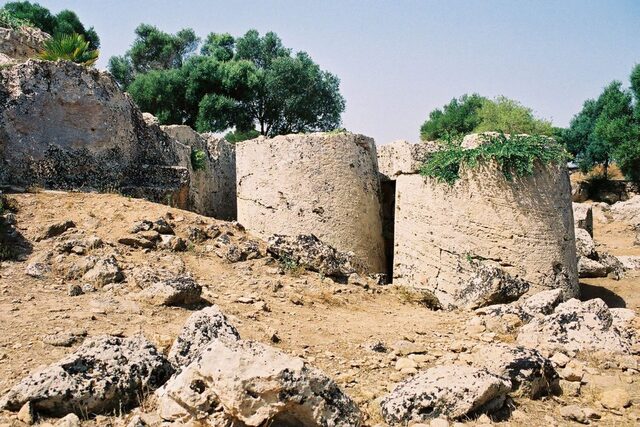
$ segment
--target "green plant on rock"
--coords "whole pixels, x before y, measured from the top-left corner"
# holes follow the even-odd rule
[[[438,181],[453,185],[460,177],[460,171],[461,165],[472,169],[482,162],[495,161],[507,181],[512,181],[515,177],[528,176],[533,173],[536,162],[546,165],[552,163],[558,163],[566,162],[570,157],[563,145],[557,143],[549,137],[538,135],[519,135],[507,136],[503,134],[495,136],[484,136],[485,141],[476,148],[466,149],[462,147],[460,140],[446,140],[443,144],[443,149],[433,154],[425,160],[420,170],[421,175],[434,178]]]
[[[51,61],[62,60],[66,60],[87,66],[93,66],[99,57],[99,51],[90,49],[90,43],[84,39],[83,35],[75,34],[70,35],[62,35],[51,38],[45,44],[43,52],[39,55],[40,59]]]
[[[21,27],[31,27],[34,25],[30,21],[16,17],[11,13],[5,9],[0,9],[0,27],[7,28],[17,29]]]
[[[194,171],[205,170],[206,166],[206,154],[203,150],[197,149],[193,149],[191,152],[191,164]]]

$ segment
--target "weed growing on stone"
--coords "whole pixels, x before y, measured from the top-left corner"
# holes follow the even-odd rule
[[[545,136],[537,135],[514,135],[509,137],[503,134],[495,136],[485,136],[486,141],[475,148],[466,149],[461,146],[461,140],[448,139],[443,142],[443,149],[430,155],[421,166],[420,173],[425,176],[434,178],[438,181],[453,185],[460,177],[460,169],[462,165],[472,168],[483,162],[495,161],[507,180],[511,181],[516,177],[532,175],[536,161],[544,165],[566,162],[570,157],[564,146]]]
[[[195,149],[191,151],[191,162],[193,170],[196,171],[204,170],[206,166],[206,154],[203,150]]]

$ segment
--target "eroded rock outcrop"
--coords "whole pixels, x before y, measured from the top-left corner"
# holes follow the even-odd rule
[[[452,186],[418,174],[417,166],[424,158],[404,159],[405,167],[394,166],[387,174],[393,176],[396,188],[393,283],[431,291],[444,309],[465,306],[477,306],[488,303],[480,294],[477,302],[471,303],[464,296],[468,289],[473,289],[473,281],[480,273],[479,269],[486,264],[500,269],[508,276],[526,281],[530,285],[528,292],[533,293],[548,289],[561,288],[566,298],[578,295],[575,242],[569,178],[566,167],[554,164],[546,165],[537,164],[532,175],[508,181],[494,163],[481,163],[472,168],[461,166],[460,177]],[[478,135],[465,137],[464,147],[472,147],[482,142]],[[411,155],[422,150],[405,148],[403,142],[400,152]],[[393,144],[381,148],[381,153],[394,150]]]
[[[381,221],[380,193],[375,144],[371,138],[351,133],[311,133],[313,134],[280,136],[270,139],[260,138],[236,144],[237,164],[238,221],[264,239],[275,234],[293,236],[304,234],[313,234],[339,251],[352,252],[371,273],[381,273],[385,271],[385,260]]]
[[[189,209],[189,170],[178,165],[180,160],[174,141],[156,126],[148,126],[130,97],[121,90],[109,74],[66,61],[56,62],[30,60],[0,71],[0,183],[24,187],[35,186],[56,189],[78,189],[117,190],[130,195]]]
[[[0,65],[5,65],[27,60],[36,56],[43,50],[45,42],[51,37],[48,34],[34,27],[23,26],[19,28],[0,28]]]
[[[233,144],[211,133],[199,134],[188,126],[180,125],[171,125],[169,126],[160,126],[162,130],[178,142],[180,154],[180,165],[186,167],[190,173],[190,185],[189,204],[197,213],[225,220],[233,220],[237,217],[235,148]]]
[[[318,370],[309,366],[304,360],[287,355],[275,349],[255,342],[245,341],[220,340],[216,339],[207,346],[195,360],[157,392],[160,415],[163,419],[183,424],[193,422],[208,426],[231,425],[259,426],[266,425],[291,426],[361,426],[361,414],[354,402],[330,379]]]
[[[39,413],[52,416],[64,416],[71,412],[83,417],[87,414],[98,414],[129,407],[137,402],[142,394],[160,387],[174,371],[171,365],[144,336],[139,335],[131,338],[122,338],[107,336],[98,337],[87,341],[73,353],[59,361],[30,375],[10,389],[8,393],[0,399],[0,408],[18,411],[25,403],[30,402],[34,410]]]

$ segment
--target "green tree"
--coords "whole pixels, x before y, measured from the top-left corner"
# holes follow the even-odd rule
[[[469,95],[465,94],[459,98],[454,98],[450,102],[441,109],[434,110],[429,114],[429,118],[422,125],[420,131],[420,136],[422,140],[437,140],[449,137],[455,137],[469,133],[481,123],[477,113],[486,99],[478,94],[473,94]]]
[[[12,15],[17,18],[26,20],[38,28],[54,37],[77,34],[82,35],[85,40],[89,42],[90,48],[94,50],[98,49],[100,45],[100,41],[98,36],[93,27],[86,29],[78,17],[73,11],[67,10],[63,10],[56,15],[54,15],[46,8],[36,3],[31,3],[28,1],[19,1],[6,3],[3,8]]]
[[[210,33],[204,43],[201,49],[201,54],[215,57],[218,61],[228,61],[233,59],[235,48],[235,40],[232,35],[225,33],[224,34]]]
[[[257,126],[260,134],[272,136],[285,133],[330,130],[338,127],[346,104],[339,91],[339,81],[337,77],[323,70],[304,52],[292,55],[275,33],[268,33],[262,37],[253,29],[237,40],[228,34],[209,34],[201,50],[201,55],[191,55],[196,45],[189,44],[188,49],[173,49],[167,40],[172,37],[156,30],[152,31],[152,37],[165,42],[141,43],[136,42],[125,56],[110,58],[109,68],[116,79],[125,86],[142,109],[158,116],[161,123],[181,123],[190,125],[199,131],[221,131],[234,127],[239,138],[250,134]],[[169,47],[165,56],[162,46]]]
[[[554,132],[551,122],[535,118],[532,110],[515,101],[500,95],[494,100],[485,100],[477,113],[480,124],[473,130],[476,132],[496,131],[508,134],[522,134],[543,135],[552,136]]]
[[[602,165],[607,177],[609,164],[616,162],[625,176],[631,179],[640,179],[640,120],[637,112],[638,106],[637,90],[640,77],[636,67],[631,76],[631,91],[623,89],[621,81],[614,81],[607,86],[597,100],[588,100],[584,103],[583,108],[572,120],[569,128],[565,133],[565,142],[569,150],[575,155],[582,170],[586,172],[596,165]],[[634,95],[636,93],[636,100],[634,105]]]
[[[182,29],[174,35],[166,33],[151,25],[141,23],[135,30],[136,37],[130,49],[122,56],[115,56],[110,58],[107,67],[117,82],[126,90],[136,75],[154,71],[180,68],[184,62],[196,49],[199,43],[199,39],[191,28]]]

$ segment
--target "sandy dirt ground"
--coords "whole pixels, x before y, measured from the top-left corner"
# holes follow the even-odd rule
[[[208,241],[193,245],[185,252],[134,249],[116,243],[117,237],[126,234],[134,222],[145,219],[154,220],[170,211],[177,235],[187,237],[187,227],[225,223],[161,205],[111,194],[41,193],[12,195],[19,205],[17,216],[19,230],[32,246],[26,257],[30,259],[54,247],[55,240],[34,241],[48,223],[70,219],[87,235],[96,235],[108,243],[106,250],[114,253],[127,278],[123,285],[71,297],[66,291],[72,280],[65,280],[63,272],[54,271],[42,280],[25,275],[26,260],[0,263],[0,395],[34,369],[58,360],[78,346],[82,340],[67,347],[48,344],[46,337],[57,332],[70,332],[89,337],[106,334],[127,336],[141,332],[166,352],[188,316],[197,308],[157,307],[130,298],[137,289],[129,274],[138,266],[168,266],[190,272],[204,288],[205,304],[218,304],[238,328],[242,337],[263,342],[304,358],[336,380],[364,411],[367,425],[382,423],[378,402],[404,376],[396,371],[393,353],[375,353],[366,348],[369,343],[381,342],[391,350],[398,341],[409,341],[424,348],[425,358],[419,369],[435,365],[444,358],[455,361],[462,342],[466,348],[488,341],[513,341],[513,336],[466,330],[465,323],[473,314],[461,311],[451,312],[432,311],[422,305],[416,295],[394,286],[361,287],[336,283],[315,273],[280,274],[275,262],[266,258],[232,264],[216,255]],[[528,426],[535,425],[570,425],[557,412],[563,404],[576,403],[597,408],[602,417],[597,426],[630,426],[640,424],[640,378],[594,360],[586,360],[590,369],[581,397],[552,396],[535,401],[516,398],[513,403],[514,412],[508,420],[494,422],[498,425]],[[583,280],[584,298],[600,297],[613,307],[628,307],[640,312],[640,277],[636,272],[619,281],[604,279]],[[599,246],[617,255],[640,254],[627,224],[595,224],[595,239]],[[633,406],[617,414],[596,406],[601,392],[610,387],[625,388],[632,394]],[[85,420],[82,425],[127,425],[128,413]],[[0,426],[22,425],[11,412],[0,412]],[[470,426],[478,423],[473,420],[466,420]]]

